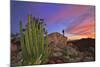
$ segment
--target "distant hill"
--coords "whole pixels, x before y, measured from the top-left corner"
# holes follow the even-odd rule
[[[95,50],[95,39],[89,38],[82,38],[84,39],[70,41],[67,43],[71,43],[80,48],[80,50],[87,50],[91,47],[93,47]]]

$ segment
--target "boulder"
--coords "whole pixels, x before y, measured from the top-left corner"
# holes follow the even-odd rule
[[[54,52],[53,55],[55,57],[59,57],[63,55],[61,52]]]

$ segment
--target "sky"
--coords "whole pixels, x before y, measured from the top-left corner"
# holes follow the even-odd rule
[[[62,30],[66,31],[65,32],[65,36],[69,36],[68,37],[73,39],[76,38],[87,38],[87,37],[91,38],[95,38],[95,6],[89,5],[80,5],[64,4],[60,4],[52,3],[54,4],[48,3],[32,2],[15,1],[14,1],[11,1],[11,33],[19,33],[19,29],[20,27],[19,23],[20,19],[22,21],[24,26],[27,24],[27,17],[29,14],[33,14],[31,15],[37,18],[44,19],[44,21],[46,25],[46,27],[48,31],[48,33],[57,32],[61,33],[62,35]]]

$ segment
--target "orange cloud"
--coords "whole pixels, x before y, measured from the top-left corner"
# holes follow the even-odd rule
[[[83,36],[91,38],[95,38],[95,22],[93,21],[90,22],[87,18],[86,21],[85,21],[79,25],[74,26],[76,27],[69,28],[71,29],[66,32],[69,33]]]

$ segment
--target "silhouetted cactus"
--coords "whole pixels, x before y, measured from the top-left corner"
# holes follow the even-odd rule
[[[46,60],[47,62],[49,55],[50,57],[50,50],[48,46],[48,36],[47,32],[45,36],[44,37],[44,32],[43,28],[44,28],[40,21],[37,20],[31,17],[33,16],[29,15],[28,18],[28,24],[25,31],[23,32],[22,22],[20,22],[20,35],[21,33],[20,39],[22,51],[23,57],[23,65],[35,64],[39,64],[46,63]]]

